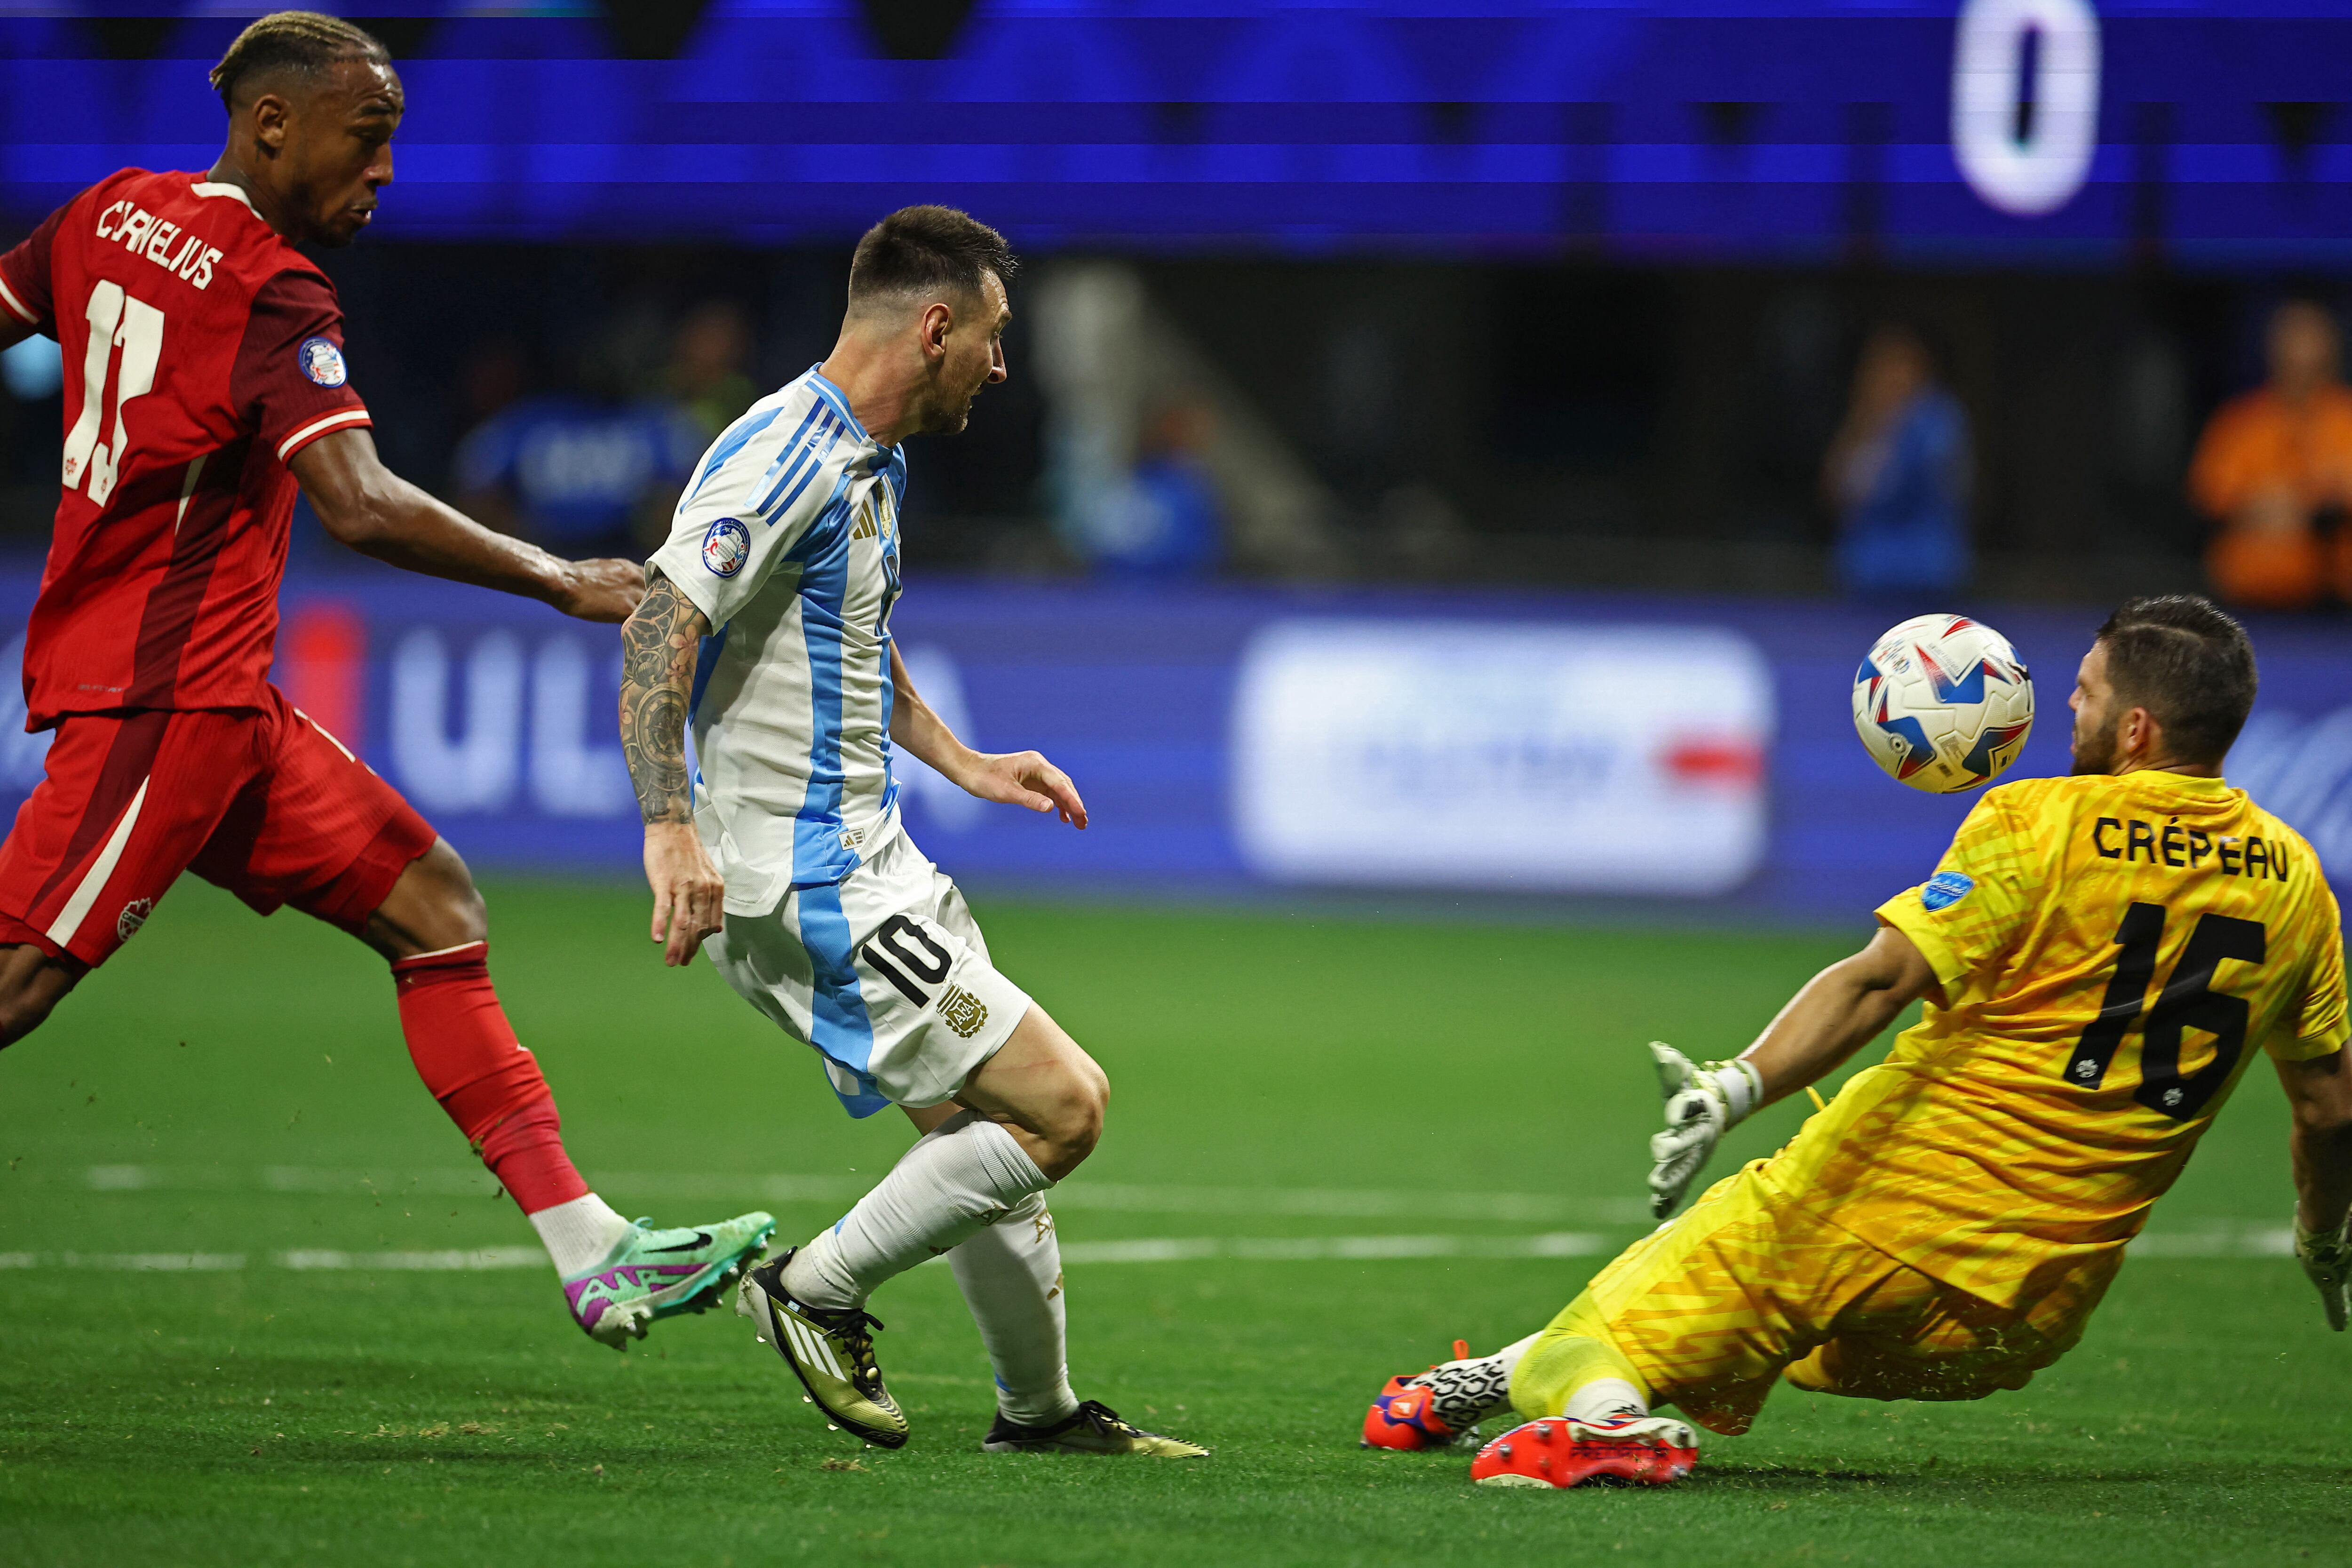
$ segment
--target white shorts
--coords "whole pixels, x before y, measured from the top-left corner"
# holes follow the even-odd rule
[[[760,915],[726,914],[723,931],[707,941],[703,950],[732,988],[793,1037],[819,1051],[835,1090],[854,1116],[866,1116],[890,1103],[922,1109],[952,1099],[972,1071],[998,1050],[1032,1005],[1028,995],[992,968],[984,940],[961,893],[900,830],[839,884],[793,889],[774,910]]]

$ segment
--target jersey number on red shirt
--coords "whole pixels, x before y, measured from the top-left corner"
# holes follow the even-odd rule
[[[126,405],[152,390],[162,351],[165,317],[161,310],[129,294],[115,281],[100,279],[94,285],[85,311],[89,331],[83,369],[84,400],[79,416],[65,437],[61,483],[68,491],[80,486],[87,469],[89,498],[103,507],[112,491],[128,447]],[[112,408],[111,433],[107,442],[100,442],[110,386]],[[121,349],[119,374],[115,373],[116,349]]]

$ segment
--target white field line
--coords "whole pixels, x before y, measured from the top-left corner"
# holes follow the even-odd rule
[[[499,1247],[463,1250],[351,1252],[321,1249],[303,1249],[272,1254],[271,1262],[278,1267],[294,1270],[411,1271],[443,1272],[551,1268],[547,1253],[540,1247]]]
[[[354,1252],[312,1249],[272,1253],[266,1258],[268,1266],[293,1270],[351,1270],[378,1272],[450,1272],[550,1268],[546,1253],[538,1247],[505,1247],[464,1250]],[[15,1251],[0,1253],[0,1269],[55,1268],[120,1271],[238,1271],[249,1266],[247,1253],[184,1253],[105,1254]]]
[[[247,1258],[243,1253],[133,1253],[29,1252],[15,1251],[0,1253],[0,1268],[64,1268],[134,1271],[234,1271],[245,1268]]]
[[[1051,1202],[1057,1210],[1107,1212],[1574,1223],[1647,1226],[1647,1201],[1639,1197],[1367,1189],[1275,1188],[1156,1185],[1091,1182],[1082,1178],[1054,1189]],[[489,1195],[497,1184],[478,1169],[446,1168],[397,1172],[280,1166],[253,1168],[126,1164],[89,1167],[86,1184],[95,1191],[186,1191],[390,1195]],[[760,1174],[736,1175],[702,1173],[599,1173],[599,1191],[629,1199],[853,1203],[879,1179],[875,1175]]]
[[[1080,1178],[1053,1189],[1050,1203],[1058,1211],[1374,1219],[1386,1218],[1649,1226],[1647,1201],[1637,1197],[1374,1189],[1263,1188],[1097,1183]],[[290,1166],[245,1167],[117,1164],[88,1167],[85,1181],[96,1192],[239,1192],[392,1196],[491,1196],[497,1184],[478,1169],[457,1166],[392,1172]],[[604,1175],[600,1189],[630,1200],[804,1203],[847,1205],[871,1188],[874,1178],[860,1174],[747,1174],[617,1172]],[[2131,1250],[2142,1258],[2266,1257],[2292,1254],[2291,1234],[2284,1227],[2250,1221],[2197,1220],[2136,1239]],[[0,1268],[15,1266],[0,1252]]]
[[[1601,1256],[1612,1249],[1607,1237],[1591,1233],[1550,1233],[1516,1237],[1408,1236],[1156,1238],[1064,1244],[1060,1251],[1065,1264],[1157,1263],[1226,1258],[1254,1261],[1377,1260],[1455,1257],[1566,1258]]]
[[[1432,1235],[1160,1237],[1063,1243],[1065,1264],[1095,1265],[1211,1261],[1367,1261],[1441,1258],[1566,1258],[1606,1256],[1617,1238],[1589,1232],[1551,1232],[1521,1236]],[[358,1251],[304,1249],[273,1252],[265,1259],[269,1267],[298,1271],[379,1272],[467,1272],[547,1268],[545,1254],[535,1247],[497,1247],[470,1249]],[[2147,1233],[2130,1245],[2133,1256],[2147,1259],[2200,1259],[2280,1258],[2293,1255],[2292,1231],[2270,1225],[2216,1222],[2192,1230]],[[249,1260],[243,1253],[108,1253],[0,1251],[0,1270],[59,1268],[81,1270],[189,1272],[242,1270]]]
[[[1068,1244],[1063,1247],[1064,1263],[1097,1264],[1176,1262],[1223,1258],[1257,1261],[1375,1260],[1454,1257],[1515,1258],[1576,1258],[1600,1256],[1610,1249],[1607,1238],[1592,1233],[1550,1233],[1512,1237],[1404,1236],[1160,1238]],[[530,1246],[459,1250],[355,1252],[324,1249],[282,1251],[268,1255],[268,1266],[298,1271],[457,1272],[548,1268],[545,1252]],[[134,1270],[238,1270],[248,1265],[245,1254],[107,1254],[0,1252],[0,1268],[56,1268]]]
[[[1097,1183],[1080,1179],[1053,1189],[1051,1206],[1067,1212],[1424,1219],[1518,1223],[1551,1221],[1648,1227],[1647,1203],[1636,1197],[1372,1189],[1262,1188]],[[88,1167],[87,1186],[99,1192],[260,1192],[326,1194],[490,1196],[498,1188],[480,1170],[457,1166],[391,1172],[310,1167],[117,1164]],[[1489,1256],[1584,1256],[1588,1253],[1528,1251],[1545,1237],[1383,1237],[1246,1238],[1230,1237],[1068,1243],[1063,1251],[1068,1262],[1180,1261],[1196,1258]],[[628,1198],[839,1204],[852,1203],[873,1184],[864,1174],[751,1174],[612,1172],[602,1189]],[[2255,1221],[2200,1219],[2143,1235],[2130,1245],[2134,1256],[2145,1258],[2214,1258],[2291,1256],[2290,1229]],[[540,1267],[537,1249],[511,1247],[467,1252],[362,1253],[320,1250],[277,1255],[288,1268],[414,1269]],[[60,1255],[0,1252],[0,1269],[37,1266],[178,1270],[241,1268],[226,1254]],[[1447,1250],[1381,1253],[1330,1251],[1340,1247],[1444,1247]],[[498,1263],[415,1261],[490,1257],[508,1259]],[[69,1265],[55,1261],[68,1255],[89,1259]]]
[[[2291,1257],[2294,1254],[2293,1227],[2251,1222],[2201,1222],[2194,1228],[2144,1233],[2128,1245],[2131,1256],[2142,1258],[2192,1258]]]

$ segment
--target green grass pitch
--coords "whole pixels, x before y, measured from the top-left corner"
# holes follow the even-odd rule
[[[919,1268],[878,1296],[883,1363],[916,1426],[908,1448],[885,1455],[826,1432],[746,1323],[726,1313],[668,1321],[625,1355],[577,1333],[545,1268],[288,1268],[288,1254],[359,1262],[530,1244],[411,1075],[382,963],[342,937],[289,915],[267,923],[191,881],[117,961],[0,1068],[0,1563],[1383,1563],[1405,1562],[2342,1563],[2352,1550],[2352,1340],[2330,1335],[2292,1259],[2260,1251],[2288,1207],[2281,1097],[2260,1064],[2158,1219],[2171,1255],[2136,1258],[2078,1352],[2024,1392],[1969,1405],[1878,1405],[1778,1393],[1751,1437],[1709,1440],[1694,1479],[1668,1490],[1486,1495],[1467,1485],[1465,1458],[1360,1452],[1357,1424],[1381,1379],[1438,1357],[1457,1333],[1483,1349],[1538,1326],[1638,1225],[1636,1204],[1656,1099],[1642,1043],[1655,1035],[1706,1056],[1736,1048],[1844,938],[1073,908],[982,900],[996,954],[1108,1068],[1116,1091],[1105,1145],[1055,1201],[1069,1264],[1075,1381],[1136,1419],[1214,1445],[1201,1464],[984,1458],[975,1450],[992,1407],[985,1361],[944,1268]],[[779,1038],[705,968],[666,973],[642,938],[643,898],[626,888],[505,882],[491,887],[495,968],[516,1024],[550,1069],[580,1165],[617,1206],[677,1222],[769,1206],[790,1237],[813,1232],[908,1143],[902,1119],[845,1120],[805,1051]],[[1738,1133],[1733,1156],[1767,1151],[1799,1120],[1785,1105]],[[208,1268],[123,1268],[123,1254],[200,1255]],[[1367,1251],[1463,1251],[1381,1262]]]

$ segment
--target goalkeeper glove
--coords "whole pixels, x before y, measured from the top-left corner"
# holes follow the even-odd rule
[[[2345,1331],[2347,1321],[2347,1289],[2352,1287],[2352,1237],[2347,1237],[2352,1222],[2331,1230],[2314,1233],[2305,1229],[2298,1215],[2294,1228],[2295,1253],[2306,1275],[2318,1289],[2331,1331]]]
[[[1649,1177],[1654,1216],[1663,1220],[1675,1209],[1725,1131],[1748,1115],[1763,1099],[1761,1079],[1753,1066],[1744,1060],[1695,1064],[1669,1045],[1653,1041],[1649,1047],[1656,1065],[1664,1099],[1665,1128],[1649,1141],[1654,1166]]]

